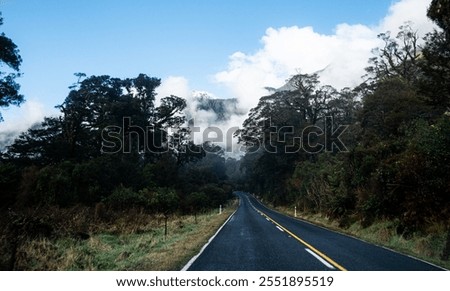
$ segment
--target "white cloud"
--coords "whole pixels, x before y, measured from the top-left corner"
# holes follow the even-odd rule
[[[184,98],[186,98],[191,95],[192,90],[189,87],[189,82],[185,77],[181,76],[170,76],[163,80],[162,79],[161,85],[156,89],[157,97],[156,103],[158,104],[160,99],[168,96],[173,95]]]
[[[41,102],[33,99],[29,99],[20,107],[11,107],[6,110],[2,113],[4,120],[3,122],[0,122],[0,150],[5,146],[11,144],[18,136],[21,132],[25,132],[33,125],[37,123],[41,123],[46,116],[54,116],[58,114],[58,111],[55,109],[48,110]]]
[[[17,108],[11,107],[6,112],[2,113],[4,117],[4,122],[0,122],[0,132],[15,131],[25,131],[32,125],[38,122],[42,122],[44,117],[46,113],[44,109],[44,105],[38,101],[34,100],[27,100],[22,106]]]
[[[426,17],[426,10],[432,0],[401,0],[392,4],[386,15],[375,27],[359,24],[337,24],[333,34],[321,34],[315,31],[313,27],[302,27],[294,26],[290,27],[268,28],[261,40],[262,47],[254,54],[243,52],[235,52],[230,56],[227,69],[215,74],[214,81],[229,89],[234,97],[238,98],[241,107],[248,110],[256,105],[260,97],[268,93],[263,87],[279,87],[283,85],[288,77],[299,72],[306,73],[311,73],[323,70],[321,74],[321,79],[323,83],[332,85],[338,88],[357,85],[371,55],[371,50],[380,44],[376,36],[381,32],[390,31],[395,36],[400,25],[407,21],[412,21],[419,34],[423,36],[435,27],[431,21]],[[0,123],[0,147],[3,140],[11,138],[11,133],[15,134],[26,130],[35,123],[42,121],[44,116],[56,115],[58,111],[46,107],[38,101],[31,99],[18,108],[12,108],[2,111],[5,121]],[[191,89],[187,78],[180,76],[168,76],[157,90],[157,104],[162,97],[174,95],[188,99],[188,107],[186,111],[193,116],[203,128],[215,123],[216,116],[210,112],[197,110],[196,92]],[[217,125],[225,132],[232,127],[241,125],[245,115],[234,115],[229,122]]]
[[[414,25],[414,27],[418,29],[418,33],[421,35],[425,35],[425,33],[432,31],[435,26],[432,21],[427,18],[426,14],[429,6],[432,0],[401,0],[390,6],[387,16],[381,20],[378,30],[381,32],[387,31],[391,31],[395,35],[398,31],[398,27],[402,25],[407,21],[411,21]]]
[[[426,17],[426,11],[431,0],[401,0],[391,5],[386,15],[377,25],[372,27],[361,24],[351,24],[345,23],[337,24],[332,34],[321,34],[315,31],[313,27],[300,27],[296,26],[275,28],[268,28],[261,40],[262,47],[255,53],[251,54],[239,51],[230,55],[227,69],[214,74],[214,82],[229,89],[232,95],[238,99],[240,107],[244,111],[256,106],[260,97],[269,94],[265,87],[281,87],[289,77],[297,73],[309,73],[320,72],[322,84],[329,84],[339,89],[346,87],[353,87],[362,82],[361,76],[365,73],[364,68],[368,66],[367,60],[373,56],[371,52],[373,48],[382,45],[376,35],[390,30],[393,37],[398,33],[398,27],[410,20],[413,24],[413,28],[417,29],[419,36],[423,36],[435,27],[431,21]],[[231,128],[241,125],[246,116],[237,114],[232,116],[227,122],[218,122],[215,113],[197,109],[198,99],[195,98],[200,92],[191,90],[186,77],[172,77],[166,78],[158,90],[159,96],[163,97],[171,94],[186,98],[188,102],[186,113],[191,117],[195,117],[195,124],[203,130],[212,125],[220,128],[224,135]],[[201,133],[195,135],[195,140],[198,144],[204,140]],[[234,138],[231,144],[235,152],[239,148]],[[230,147],[230,143],[225,142],[224,146]],[[210,92],[206,94],[214,97]]]
[[[238,52],[231,55],[227,69],[216,74],[214,78],[216,82],[227,87],[244,108],[248,109],[256,105],[260,97],[268,93],[263,87],[281,87],[290,76],[299,72],[304,73],[312,73],[324,70],[321,74],[321,81],[325,84],[329,84],[339,89],[345,87],[352,87],[360,83],[368,59],[372,56],[371,50],[380,45],[377,34],[390,30],[395,35],[399,26],[410,20],[421,36],[432,30],[434,26],[426,17],[426,10],[430,2],[429,0],[402,0],[392,5],[387,14],[375,28],[360,24],[353,25],[347,24],[338,24],[333,34],[328,35],[315,32],[312,27],[293,27],[268,28],[261,40],[263,47],[253,54]]]
[[[162,81],[161,85],[157,90],[158,95],[157,102],[165,96],[174,95],[185,98],[187,101],[187,106],[184,112],[189,119],[193,119],[194,124],[197,129],[192,134],[193,141],[197,144],[200,144],[208,140],[216,140],[216,144],[220,145],[230,151],[235,151],[236,153],[239,147],[237,144],[237,139],[232,136],[234,132],[240,124],[244,121],[245,115],[236,114],[231,116],[230,120],[224,121],[218,121],[218,116],[212,110],[204,110],[198,109],[198,108],[201,97],[214,99],[219,98],[210,92],[195,90],[191,90],[188,80],[184,77],[180,76],[170,76]],[[220,142],[217,142],[217,132],[220,132]]]

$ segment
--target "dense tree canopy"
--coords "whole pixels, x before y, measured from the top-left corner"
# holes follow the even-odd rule
[[[449,16],[450,4],[449,0],[433,0],[428,11],[428,15],[442,30],[437,30],[427,35],[426,40],[426,44],[422,52],[424,57],[424,61],[421,66],[424,73],[424,77],[421,81],[421,85],[422,93],[427,97],[427,101],[433,108],[433,114],[439,115],[449,110],[450,106],[450,53],[449,49],[450,45],[450,20]]]
[[[374,50],[361,84],[355,88],[336,89],[320,82],[319,74],[297,74],[290,77],[282,88],[270,90],[249,113],[236,135],[247,151],[241,159],[226,158],[221,148],[211,143],[194,144],[184,113],[187,101],[174,95],[157,98],[156,90],[161,83],[160,79],[141,74],[134,78],[121,79],[105,75],[89,77],[79,72],[63,103],[57,106],[61,115],[47,118],[20,135],[0,158],[0,207],[24,208],[45,205],[64,207],[82,204],[89,206],[101,204],[116,212],[137,209],[142,212],[160,214],[167,224],[168,217],[176,212],[196,214],[206,209],[215,208],[230,199],[233,188],[246,190],[275,205],[295,205],[299,210],[322,213],[344,225],[350,220],[360,220],[364,227],[376,220],[395,220],[397,233],[407,236],[425,229],[432,221],[447,225],[450,220],[450,139],[450,50],[448,0],[433,0],[428,12],[429,17],[438,24],[439,29],[425,36],[423,45],[419,45],[420,37],[409,22],[403,25],[396,37],[387,32],[378,35],[384,45]],[[2,33],[0,37],[0,65],[6,65],[12,72],[0,72],[0,107],[24,101],[15,82],[21,62],[16,45]]]
[[[419,46],[420,38],[410,22],[402,26],[394,38],[388,32],[378,35],[384,46],[373,50],[374,56],[370,59],[364,82],[354,89],[346,88],[339,92],[332,87],[321,84],[318,75],[299,74],[290,78],[285,86],[278,90],[272,89],[270,95],[262,97],[256,107],[252,109],[238,134],[241,143],[247,146],[247,153],[239,162],[242,175],[237,181],[241,186],[275,204],[294,204],[301,210],[323,213],[343,224],[352,219],[360,219],[365,226],[377,219],[387,219],[398,222],[396,232],[407,235],[422,230],[435,220],[447,225],[450,218],[449,135],[450,46],[448,36],[448,1],[432,1],[428,14],[442,29],[425,36],[425,43]],[[331,138],[337,139],[346,147],[327,147]]]
[[[185,200],[200,187],[208,198],[202,209],[216,207],[226,201],[231,195],[231,187],[226,186],[225,160],[215,155],[213,150],[208,150],[211,154],[201,165],[197,162],[205,156],[205,148],[213,145],[195,145],[189,135],[189,128],[185,126],[185,118],[183,112],[187,102],[178,96],[169,96],[161,98],[157,107],[155,90],[160,84],[160,79],[141,74],[134,78],[120,79],[105,75],[88,77],[84,74],[76,73],[77,82],[70,87],[70,91],[64,102],[56,107],[60,109],[60,116],[46,118],[40,125],[36,125],[20,135],[4,154],[0,163],[0,170],[11,170],[11,178],[6,177],[4,182],[8,187],[8,202],[5,206],[13,204],[28,205],[44,204],[68,206],[80,203],[90,205],[103,201],[116,210],[143,206],[149,211],[160,212],[167,218],[174,211],[200,211]],[[185,170],[202,173],[205,166],[205,175],[217,174],[201,182],[196,175],[193,186],[188,176],[192,174]],[[217,185],[227,188],[226,192],[217,194]],[[24,169],[20,179],[20,168]]]

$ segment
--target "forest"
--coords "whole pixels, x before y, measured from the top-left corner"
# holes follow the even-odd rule
[[[411,23],[405,23],[396,36],[388,32],[378,35],[385,45],[374,50],[362,82],[359,86],[339,91],[330,86],[321,84],[317,74],[297,74],[288,81],[289,90],[274,90],[273,94],[261,98],[257,106],[251,110],[237,136],[250,149],[240,161],[242,172],[239,182],[241,187],[257,195],[274,206],[295,205],[300,211],[323,214],[339,223],[344,228],[358,220],[365,228],[377,221],[392,221],[396,234],[408,238],[418,233],[425,234],[431,227],[447,233],[446,246],[441,258],[449,260],[450,236],[450,102],[450,18],[448,1],[433,1],[427,15],[442,29],[422,37],[417,34]]]
[[[321,82],[318,74],[294,74],[282,89],[268,88],[269,95],[261,97],[235,135],[247,150],[241,158],[228,157],[222,147],[210,142],[195,144],[190,137],[191,132],[184,112],[187,100],[173,95],[157,100],[155,91],[161,84],[161,79],[144,74],[123,79],[106,75],[92,76],[77,72],[64,103],[56,105],[61,115],[49,117],[21,134],[0,156],[1,242],[0,269],[24,269],[20,256],[21,243],[39,237],[71,236],[77,239],[88,238],[95,224],[112,224],[121,217],[136,213],[159,217],[165,224],[166,236],[168,219],[175,214],[199,214],[226,204],[233,196],[233,190],[243,190],[254,194],[273,207],[295,207],[301,212],[323,214],[344,228],[357,221],[365,228],[378,221],[393,221],[397,234],[407,239],[417,234],[427,234],[433,227],[446,234],[446,246],[440,255],[447,262],[450,257],[450,21],[449,0],[433,0],[427,16],[438,25],[440,29],[423,36],[418,35],[412,23],[405,23],[396,36],[386,32],[379,35],[385,46],[375,49],[360,86],[338,90]],[[19,50],[12,40],[1,34],[0,108],[23,103],[25,99],[16,80],[20,75],[21,58]],[[83,218],[75,218],[75,213],[83,213]]]

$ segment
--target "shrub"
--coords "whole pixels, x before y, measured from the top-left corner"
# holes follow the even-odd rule
[[[123,210],[133,208],[140,208],[149,209],[151,201],[149,195],[149,191],[144,191],[134,192],[131,188],[127,188],[123,186],[120,186],[115,189],[111,195],[104,199],[104,203],[109,206],[116,210]]]

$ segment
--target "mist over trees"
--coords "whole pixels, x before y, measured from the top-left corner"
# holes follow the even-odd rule
[[[192,163],[205,157],[205,147],[193,144],[189,137],[189,129],[184,127],[185,119],[182,112],[186,105],[185,100],[176,96],[170,96],[162,98],[159,106],[155,106],[155,90],[160,84],[161,80],[141,74],[137,78],[121,79],[105,76],[95,76],[87,77],[83,74],[76,74],[78,81],[73,85],[63,104],[57,106],[61,112],[60,116],[46,118],[41,125],[30,129],[19,136],[3,156],[3,165],[23,168],[28,175],[24,185],[19,185],[8,195],[16,197],[16,202],[26,205],[32,205],[45,203],[68,206],[78,203],[89,205],[103,201],[122,208],[139,206],[157,211],[161,209],[149,202],[160,192],[177,193],[179,201],[171,206],[176,210],[189,209],[190,205],[182,206],[190,192],[195,192],[204,185],[197,175],[196,187],[189,187],[189,173],[184,170],[187,164]],[[196,167],[191,170],[202,172],[204,168],[211,177],[204,179],[204,184],[213,186],[228,180],[225,174],[215,174],[208,167],[217,167],[210,158],[211,163]],[[207,204],[208,207],[217,207],[228,199],[232,193],[227,187],[227,194],[211,200],[216,204]],[[119,202],[126,197],[127,203]],[[160,190],[171,187],[170,191]],[[180,191],[190,188],[187,193]]]
[[[68,237],[76,239],[87,239],[91,235],[89,230],[99,225],[114,225],[128,219],[131,229],[139,228],[139,221],[132,221],[141,217],[163,222],[165,237],[169,234],[169,219],[175,215],[199,214],[225,205],[232,196],[232,187],[225,171],[225,160],[217,151],[214,145],[197,145],[191,140],[183,111],[187,101],[177,96],[162,97],[155,106],[156,89],[160,84],[160,79],[141,74],[134,78],[120,79],[104,75],[87,77],[84,73],[76,73],[76,83],[70,86],[70,91],[63,103],[57,106],[61,114],[56,117],[47,117],[40,125],[36,125],[20,135],[0,156],[0,189],[1,209],[5,214],[0,220],[2,227],[0,249],[0,269],[14,269],[18,247],[35,238]],[[86,213],[81,222],[74,223],[79,213]],[[67,223],[61,222],[67,214]]]
[[[261,98],[257,106],[251,110],[238,135],[240,141],[249,147],[246,154],[239,163],[244,176],[240,181],[241,186],[275,205],[296,205],[298,209],[309,212],[323,213],[344,225],[358,219],[365,225],[370,225],[374,220],[398,220],[397,233],[407,235],[419,231],[436,222],[448,225],[450,218],[450,150],[449,82],[450,50],[448,16],[445,12],[448,7],[448,1],[433,1],[427,14],[442,28],[423,37],[424,45],[419,45],[420,37],[416,32],[412,23],[405,23],[395,37],[388,32],[379,34],[384,46],[374,50],[364,77],[364,82],[356,88],[346,88],[339,92],[330,86],[322,85],[316,74],[300,74],[293,76],[283,88]],[[333,143],[330,137],[339,139],[343,144]],[[338,125],[345,125],[346,129],[336,132]],[[337,132],[334,136],[326,133]]]
[[[397,221],[397,233],[408,237],[434,223],[450,225],[450,27],[449,0],[433,0],[427,14],[440,29],[420,37],[411,23],[405,23],[396,36],[386,32],[379,35],[384,45],[375,50],[361,84],[355,88],[336,89],[320,82],[319,74],[299,74],[292,76],[282,88],[270,90],[249,113],[236,135],[247,151],[240,159],[227,156],[222,148],[212,143],[194,144],[185,114],[186,100],[177,96],[164,96],[156,102],[156,89],[162,83],[159,78],[141,74],[136,77],[122,79],[106,75],[93,76],[77,73],[63,103],[58,105],[60,116],[49,117],[21,134],[0,156],[0,209],[7,214],[0,221],[8,226],[4,231],[17,238],[30,222],[42,234],[46,235],[49,225],[33,219],[32,209],[65,209],[82,206],[94,211],[96,219],[105,219],[105,213],[122,213],[134,211],[163,216],[167,236],[167,221],[174,213],[197,214],[223,205],[231,198],[233,190],[240,189],[253,193],[272,205],[295,205],[300,211],[324,214],[345,226],[356,220],[367,226],[378,220]],[[0,34],[0,66],[8,70],[0,72],[0,108],[24,102],[16,81],[22,61],[17,47],[12,40]],[[208,100],[201,109],[215,108],[224,111],[225,103]],[[227,119],[227,111],[218,119]]]
[[[197,212],[212,208],[217,208],[231,197],[231,187],[225,174],[223,158],[216,158],[206,155],[205,148],[213,145],[195,145],[189,137],[189,128],[185,127],[186,119],[183,111],[187,105],[184,99],[173,95],[161,98],[156,106],[156,89],[161,83],[160,79],[141,74],[134,78],[121,79],[105,75],[89,77],[82,73],[75,73],[75,81],[63,103],[56,106],[61,112],[58,117],[46,117],[40,125],[36,125],[20,135],[2,154],[0,164],[2,209],[50,206],[69,207],[79,204],[90,206],[102,203],[112,210],[120,211],[137,208],[150,213],[161,213],[166,218],[174,212]],[[2,83],[2,104],[18,104],[24,100],[18,93],[19,85],[12,79],[17,75],[9,74]],[[21,62],[17,47],[11,40],[2,35],[2,62],[17,71]],[[200,204],[197,197],[206,197]],[[15,91],[3,89],[7,85]]]

